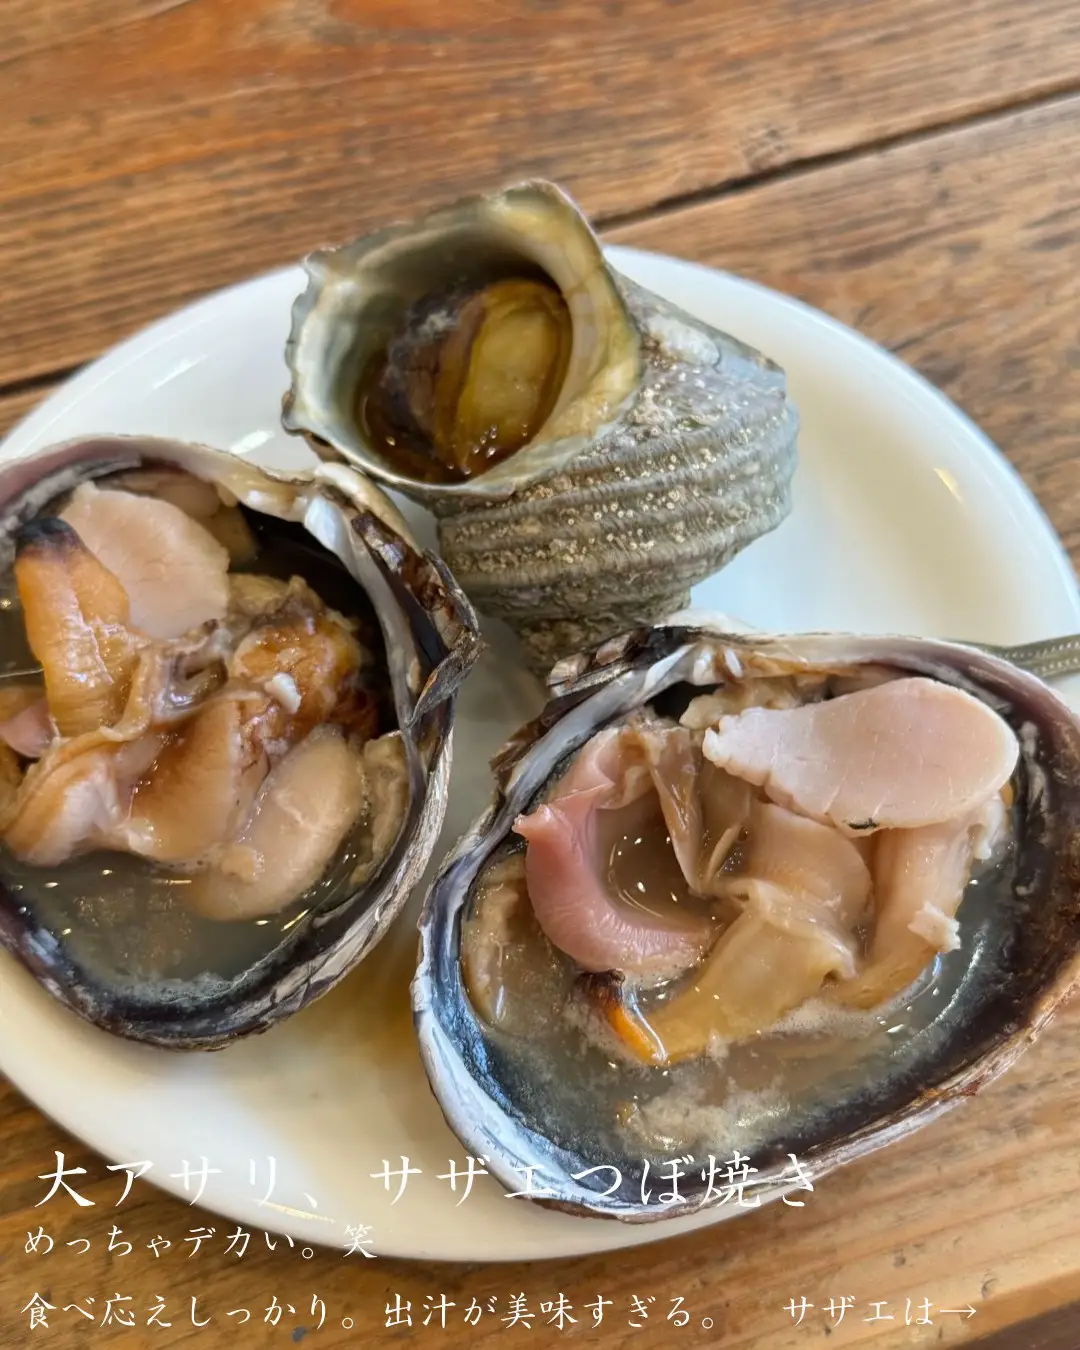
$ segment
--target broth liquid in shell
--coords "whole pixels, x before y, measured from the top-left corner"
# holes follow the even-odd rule
[[[534,923],[526,924],[527,938],[502,963],[499,1026],[483,1026],[489,1068],[511,1100],[527,1103],[531,1126],[596,1165],[613,1162],[629,1178],[640,1174],[646,1161],[655,1179],[667,1160],[692,1152],[695,1168],[741,1155],[783,1154],[810,1145],[827,1124],[834,1125],[837,1101],[854,1120],[869,1112],[901,1082],[923,1078],[943,1042],[955,1035],[1004,970],[1008,954],[995,937],[990,919],[1012,900],[1013,858],[1008,852],[970,883],[962,908],[963,949],[936,958],[927,972],[897,1000],[870,1011],[847,1010],[816,998],[750,1040],[727,1044],[718,1038],[703,1058],[659,1067],[634,1064],[581,995],[580,971],[546,941]],[[640,995],[644,1012],[664,1001],[666,989]],[[614,1137],[624,1152],[612,1157]]]
[[[462,967],[468,996],[481,1019],[487,1068],[503,1094],[545,1138],[596,1165],[613,1164],[626,1176],[659,1176],[666,1160],[691,1155],[693,1170],[740,1155],[784,1157],[835,1127],[838,1109],[854,1124],[904,1083],[925,1078],[943,1044],[961,1032],[966,1021],[1002,974],[1009,955],[992,925],[1003,909],[1023,903],[1015,895],[1014,812],[987,859],[975,865],[961,902],[962,948],[934,956],[916,980],[874,1008],[849,1008],[830,1000],[827,988],[751,1036],[712,1035],[701,1054],[647,1065],[635,1057],[604,1010],[629,999],[638,1027],[695,982],[695,969],[675,980],[586,973],[547,939],[534,913],[526,879],[526,851],[519,840],[504,846],[478,877],[472,904],[462,922]],[[655,796],[595,812],[593,841],[603,883],[621,905],[659,919],[709,914],[709,900],[688,886]],[[754,853],[753,814],[718,867],[719,893]],[[823,689],[781,681],[765,698],[787,708],[821,696]],[[588,747],[579,750],[544,802],[558,803],[561,792],[589,793],[577,767]],[[737,684],[732,691],[697,699],[707,726],[710,700],[731,714],[744,706]],[[658,700],[659,727],[688,711],[685,691]],[[853,924],[853,935],[865,958],[874,923],[869,914]],[[713,899],[712,914],[721,925],[739,912],[730,898]],[[884,674],[870,673],[851,687],[890,683]],[[871,857],[868,840],[856,841],[863,858]],[[705,853],[716,842],[705,832]]]
[[[184,904],[182,893],[193,881],[175,868],[126,853],[105,851],[84,854],[49,868],[18,861],[7,848],[0,848],[0,880],[19,900],[22,912],[62,941],[75,960],[92,975],[138,995],[141,986],[159,987],[163,981],[230,980],[241,975],[278,946],[282,935],[298,924],[313,908],[329,906],[351,893],[350,879],[361,860],[357,840],[349,841],[317,883],[272,916],[226,921],[204,917]],[[230,573],[269,577],[284,582],[299,575],[328,607],[359,623],[359,639],[381,670],[386,670],[382,635],[373,611],[338,561],[316,548],[302,530],[286,523],[264,519],[240,507],[259,547],[255,557],[232,565]],[[0,604],[0,646],[7,671],[33,667],[17,590],[10,581]],[[393,710],[388,699],[380,698],[380,731],[392,730]]]

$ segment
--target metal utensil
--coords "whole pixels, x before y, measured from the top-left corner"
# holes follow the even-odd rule
[[[1041,640],[1012,647],[973,642],[963,639],[952,639],[957,642],[1006,660],[1044,680],[1060,678],[1080,672],[1080,634]],[[42,672],[40,666],[0,671],[0,682],[38,677]]]
[[[42,673],[42,668],[38,665],[34,666],[0,671],[0,682],[5,682],[15,680],[31,679],[36,677],[40,677]]]
[[[1004,659],[1044,680],[1051,680],[1080,672],[1080,634],[1035,641],[1031,643],[1009,647],[965,641],[965,645]]]

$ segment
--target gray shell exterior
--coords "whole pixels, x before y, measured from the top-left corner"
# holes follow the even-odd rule
[[[377,945],[401,910],[431,857],[445,814],[456,690],[480,652],[476,615],[440,560],[418,550],[394,506],[370,482],[342,466],[320,465],[313,474],[273,475],[228,452],[151,437],[101,436],[66,442],[10,462],[0,469],[0,569],[8,570],[17,529],[54,497],[85,480],[144,465],[171,464],[227,488],[250,512],[307,533],[335,558],[371,602],[383,633],[396,716],[403,738],[411,791],[407,815],[392,850],[360,890],[309,912],[256,964],[232,980],[206,976],[188,980],[167,980],[139,991],[111,986],[78,964],[57,935],[37,923],[6,884],[0,881],[0,942],[57,1000],[84,1019],[115,1035],[175,1050],[217,1050],[242,1037],[267,1030],[330,990]]]
[[[1022,757],[1016,774],[1018,858],[978,944],[975,976],[963,1016],[933,1054],[931,1071],[837,1106],[822,1125],[803,1137],[775,1140],[750,1158],[749,1192],[765,1203],[792,1191],[791,1151],[813,1180],[914,1132],[983,1088],[1011,1066],[1069,997],[1080,978],[1080,720],[1041,682],[997,658],[954,644],[914,638],[733,634],[692,613],[671,625],[639,630],[571,659],[551,675],[551,702],[492,762],[497,784],[494,800],[444,864],[426,899],[421,921],[421,952],[412,988],[415,1023],[428,1080],[447,1120],[470,1154],[480,1155],[509,1192],[521,1193],[526,1167],[536,1168],[537,1203],[572,1213],[637,1223],[663,1220],[721,1203],[717,1192],[708,1200],[703,1177],[690,1168],[676,1204],[642,1203],[643,1161],[607,1196],[610,1173],[588,1171],[609,1158],[584,1157],[573,1128],[559,1134],[547,1084],[542,1095],[508,1071],[496,1039],[475,1015],[465,990],[459,960],[462,921],[472,905],[479,874],[505,850],[515,816],[530,809],[569,756],[606,723],[683,684],[702,688],[745,673],[784,674],[813,670],[848,671],[868,663],[940,679],[983,699],[1008,721],[1020,739]],[[729,1203],[717,1217],[730,1218],[746,1211]],[[651,1186],[661,1174],[654,1159]]]
[[[508,622],[518,633],[532,668],[546,672],[557,659],[688,605],[692,586],[719,570],[761,535],[779,526],[789,513],[798,421],[780,370],[741,344],[685,315],[627,279],[616,278],[632,320],[642,336],[644,368],[637,396],[627,411],[558,472],[523,487],[508,501],[438,500],[440,550],[464,589],[480,608]]]
[[[623,277],[609,265],[583,214],[559,188],[538,181],[462,201],[430,216],[307,258],[308,286],[296,302],[286,357],[293,383],[284,401],[284,427],[306,435],[318,454],[343,457],[383,483],[429,506],[438,518],[440,551],[464,589],[482,610],[508,622],[521,638],[529,665],[544,673],[557,658],[684,607],[693,585],[721,568],[758,537],[776,528],[790,512],[798,422],[782,370],[764,356]],[[385,324],[390,290],[406,272],[411,248],[428,285],[437,284],[440,241],[447,246],[443,280],[460,261],[472,230],[472,248],[498,250],[502,267],[512,270],[515,257],[543,267],[569,299],[583,277],[595,295],[594,311],[574,317],[576,361],[588,342],[598,345],[601,373],[554,412],[532,442],[492,470],[460,484],[432,484],[406,479],[369,444],[352,408],[365,326]]]

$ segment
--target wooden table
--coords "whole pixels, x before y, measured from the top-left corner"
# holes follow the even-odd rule
[[[534,173],[562,180],[613,239],[715,264],[797,295],[876,338],[937,383],[989,432],[1029,482],[1077,561],[1080,556],[1080,52],[1077,0],[379,0],[5,0],[0,12],[0,225],[5,339],[0,346],[0,432],[117,339],[193,297],[462,192]],[[1079,1337],[1080,1243],[1080,1010],[1070,1011],[1003,1082],[913,1140],[825,1180],[802,1210],[778,1205],[712,1231],[621,1255],[530,1267],[422,1266],[269,1250],[259,1234],[242,1259],[203,1252],[191,1259],[180,1239],[205,1218],[140,1181],[121,1213],[134,1253],[106,1252],[116,1175],[8,1088],[0,1099],[0,1344],[166,1346],[316,1344],[576,1344],[749,1347],[961,1345],[1076,1350]],[[37,1207],[54,1149],[82,1167],[102,1218],[89,1225],[75,1204]],[[529,1334],[499,1320],[518,1291],[538,1314]],[[578,1321],[560,1333],[537,1310],[564,1293]],[[108,1297],[129,1295],[137,1327],[102,1325]],[[57,1307],[48,1328],[31,1332],[24,1308],[36,1291]],[[387,1329],[385,1308],[398,1295],[412,1304],[413,1325]],[[41,1224],[57,1244],[52,1254],[24,1250]],[[443,1297],[456,1307],[424,1326],[424,1302]],[[499,1306],[471,1329],[463,1312],[494,1297]],[[272,1298],[297,1308],[276,1326],[264,1319]],[[692,1314],[685,1328],[664,1319],[676,1297]],[[841,1322],[823,1310],[846,1295],[856,1302]],[[813,1306],[800,1325],[785,1306],[804,1298]],[[598,1330],[585,1303],[611,1299]],[[145,1245],[160,1234],[175,1243],[157,1259]],[[643,1298],[649,1317],[635,1330],[632,1298]],[[63,1244],[90,1231],[92,1250]],[[168,1307],[147,1326],[158,1295]],[[927,1298],[932,1322],[914,1324]],[[94,1318],[61,1309],[80,1302]]]

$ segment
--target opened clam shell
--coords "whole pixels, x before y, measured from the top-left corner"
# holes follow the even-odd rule
[[[579,208],[552,183],[531,182],[467,200],[306,259],[308,285],[295,304],[286,357],[291,376],[282,423],[325,457],[339,456],[436,513],[441,555],[479,608],[511,624],[535,670],[547,671],[554,659],[686,605],[691,587],[783,521],[790,510],[798,421],[781,369],[746,344],[679,310],[614,270]]]
[[[1000,660],[962,646],[917,638],[735,634],[695,615],[610,642],[552,672],[550,704],[496,758],[497,795],[443,866],[426,899],[412,1005],[428,1081],[452,1129],[508,1191],[572,1213],[648,1223],[716,1204],[728,1218],[751,1205],[773,1199],[916,1130],[992,1081],[1020,1056],[1072,990],[1080,967],[1080,721],[1043,683]],[[619,828],[590,823],[558,860],[550,850],[552,821],[582,820],[603,805]],[[637,847],[651,834],[677,856],[659,869]],[[664,756],[684,742],[698,754],[695,779]],[[766,857],[783,824],[794,829],[794,851]],[[618,736],[634,751],[617,767],[607,753]],[[540,869],[563,865],[562,889],[546,887]],[[830,761],[851,749],[840,780],[829,780]],[[634,815],[652,781],[658,809]],[[875,794],[873,810],[859,804],[860,782]],[[921,755],[923,776],[906,773]]]
[[[42,672],[0,684],[0,941],[54,997],[83,1018],[117,1035],[176,1049],[209,1049],[272,1026],[328,991],[380,942],[428,861],[445,812],[456,689],[479,651],[475,616],[442,564],[417,548],[396,509],[369,481],[340,465],[289,475],[270,473],[230,453],[149,437],[100,436],[55,445],[0,467],[0,542],[5,666]]]

